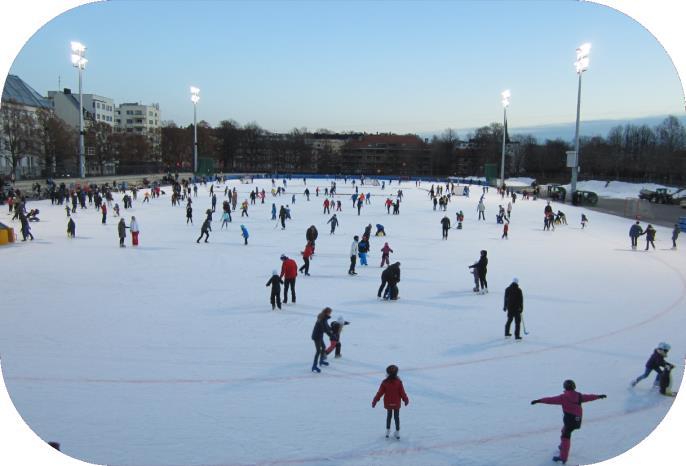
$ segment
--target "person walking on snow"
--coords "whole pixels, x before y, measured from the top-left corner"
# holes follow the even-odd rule
[[[531,405],[542,403],[544,404],[561,405],[563,412],[563,426],[561,433],[559,449],[560,453],[552,458],[554,462],[562,462],[562,464],[566,464],[571,446],[571,433],[581,427],[583,411],[582,408],[582,403],[608,398],[605,394],[582,394],[576,391],[576,386],[574,380],[565,380],[563,384],[564,393],[557,396],[538,399],[531,401]]]
[[[330,326],[331,330],[330,343],[325,352],[328,356],[335,348],[335,358],[341,358],[341,348],[340,337],[342,332],[345,325],[349,325],[349,322],[345,321],[342,316],[339,316],[336,321],[332,322]]]
[[[677,249],[677,245],[676,242],[680,233],[680,228],[678,224],[675,224],[672,233],[672,240],[673,244],[672,249]]]
[[[326,360],[326,347],[324,343],[323,336],[326,333],[330,338],[332,334],[331,329],[327,321],[331,317],[332,309],[328,307],[326,307],[318,314],[317,319],[312,332],[311,338],[314,342],[316,351],[312,367],[312,372],[320,373],[321,371],[317,365],[318,361],[320,366],[328,366],[329,364]]]
[[[442,239],[446,239],[447,241],[448,236],[448,232],[451,226],[451,224],[450,220],[446,214],[441,220],[440,222],[442,226]]]
[[[125,222],[123,218],[121,218],[118,224],[118,228],[119,242],[121,248],[125,247],[125,243],[124,245],[126,234],[126,228],[130,228],[129,227],[125,225]]]
[[[348,273],[350,275],[356,275],[355,268],[357,256],[359,252],[358,243],[360,238],[356,235],[351,245],[350,250],[350,265]]]
[[[638,237],[644,234],[644,233],[639,221],[636,221],[634,225],[631,226],[629,233],[631,240],[631,246],[632,250],[636,250],[638,243]]]
[[[519,286],[517,278],[513,278],[512,283],[505,289],[503,311],[507,311],[507,321],[505,327],[505,337],[511,337],[510,329],[513,319],[515,323],[515,340],[521,340],[520,327],[521,321],[521,317],[523,310],[523,296],[522,291]]]
[[[394,252],[393,251],[390,247],[387,241],[382,249],[381,247],[382,257],[382,258],[380,266],[381,267],[385,266],[383,264],[390,265],[389,259],[390,253]]]
[[[271,286],[270,302],[272,306],[272,310],[275,310],[275,308],[281,309],[281,297],[280,299],[281,286],[283,283],[277,271],[273,269],[271,279],[266,283],[267,287]]]
[[[282,265],[280,277],[284,279],[284,297],[283,302],[285,305],[288,301],[288,290],[291,289],[291,300],[294,305],[296,301],[295,285],[298,272],[297,264],[294,260],[289,258],[283,253],[280,258],[282,261]]]
[[[391,365],[386,368],[387,377],[382,382],[375,396],[372,401],[372,408],[374,408],[380,399],[384,396],[384,407],[387,411],[386,422],[386,438],[390,437],[391,419],[392,417],[395,423],[395,438],[400,439],[399,429],[400,430],[399,412],[401,405],[401,399],[404,403],[406,407],[409,403],[409,399],[406,393],[402,382],[398,375],[398,367],[395,365]]]
[[[132,242],[132,246],[138,246],[139,242],[138,238],[139,236],[140,231],[138,223],[135,216],[132,216],[131,219],[130,225],[129,227],[131,231]]]
[[[652,245],[653,250],[655,250],[655,246],[654,242],[656,231],[653,226],[649,224],[644,233],[642,233],[646,235],[646,246],[645,250],[648,251],[650,246]]]
[[[334,234],[336,228],[339,223],[336,214],[332,214],[334,215],[329,219],[327,223],[329,223],[331,226],[330,234]]]
[[[666,357],[671,347],[668,343],[662,342],[654,350],[652,354],[646,363],[644,373],[631,382],[631,386],[634,387],[639,382],[649,376],[653,370],[657,373],[654,383],[655,388],[659,385],[660,377],[666,365],[665,357]]]

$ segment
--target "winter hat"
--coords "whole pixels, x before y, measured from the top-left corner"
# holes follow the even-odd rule
[[[394,377],[397,376],[398,371],[398,367],[395,365],[389,365],[386,369],[386,373],[390,376]]]
[[[287,256],[284,254],[283,253],[280,257],[281,260],[283,260],[287,259]]]
[[[355,241],[358,241],[359,240],[359,236],[355,235],[354,238]]]
[[[278,273],[276,269],[272,270],[272,275],[278,275]]]
[[[575,382],[572,380],[569,379],[564,381],[563,386],[564,390],[575,390],[576,388]]]
[[[516,284],[520,283],[519,282],[518,277],[517,279],[516,277],[512,279],[512,282]]]
[[[345,320],[344,320],[343,316],[338,316],[337,320],[335,321],[341,325],[344,325]]]

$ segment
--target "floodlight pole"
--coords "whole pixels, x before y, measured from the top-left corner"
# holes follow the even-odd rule
[[[575,159],[571,174],[571,181],[570,186],[571,196],[570,200],[573,204],[577,183],[579,162],[580,136],[579,132],[580,124],[580,110],[581,90],[582,76],[583,70],[578,70],[578,82],[577,105],[576,115],[575,138]]]
[[[197,154],[197,102],[194,102],[194,142],[193,146],[194,156],[194,174],[197,174],[198,167]]]
[[[82,81],[83,68],[80,66],[78,67],[79,73],[79,170],[80,178],[85,178],[85,152],[84,129],[83,106]]]
[[[504,120],[503,131],[502,148],[501,165],[500,176],[501,182],[500,187],[502,190],[505,184],[504,181],[505,162],[506,140],[507,116],[506,112],[507,110],[507,105],[504,105]]]

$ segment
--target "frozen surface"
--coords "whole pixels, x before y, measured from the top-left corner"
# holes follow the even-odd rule
[[[670,250],[669,230],[657,227],[657,251],[630,250],[627,220],[590,211],[586,230],[578,225],[582,209],[563,205],[570,225],[542,232],[544,200],[515,202],[508,240],[502,240],[495,216],[500,199],[492,188],[486,198],[487,222],[475,221],[479,189],[473,186],[471,198],[454,197],[447,214],[454,221],[456,209],[465,211],[464,230],[451,230],[448,241],[441,240],[441,212],[433,211],[425,191],[406,181],[399,216],[387,215],[381,201],[397,185],[363,188],[373,195],[359,217],[351,208],[351,185],[338,181],[343,207],[337,234],[330,237],[320,196],[304,201],[302,180],[291,180],[287,195],[249,208],[250,217],[242,220],[238,211],[228,230],[221,230],[217,209],[209,244],[195,243],[209,198],[204,186],[194,204],[194,226],[186,225],[184,207],[171,207],[168,194],[145,205],[138,201],[124,216],[136,215],[141,229],[141,246],[119,249],[113,212],[104,227],[93,208],[76,213],[77,239],[67,240],[65,211],[44,201],[28,205],[41,210],[41,222],[32,226],[36,240],[0,248],[5,277],[2,282],[0,340],[5,382],[19,413],[42,438],[59,441],[66,454],[91,462],[124,465],[326,464],[331,465],[549,465],[558,443],[562,415],[559,406],[529,405],[531,399],[560,394],[563,379],[573,378],[582,393],[607,393],[609,398],[584,405],[584,425],[573,437],[570,464],[598,462],[628,450],[652,431],[674,401],[651,390],[650,379],[629,390],[629,381],[639,374],[658,341],[672,342],[671,360],[678,363],[685,351],[683,337],[686,282],[684,249]],[[313,223],[320,230],[310,276],[297,278],[297,305],[287,304],[281,312],[272,312],[265,284],[283,252],[300,261],[307,227]],[[318,374],[310,373],[314,350],[310,335],[316,314],[327,305],[351,322],[342,335],[342,357]],[[397,363],[411,403],[401,410],[401,441],[384,439],[384,408],[369,406],[387,365]],[[521,343],[503,339],[502,291],[516,275],[524,292],[527,335]],[[390,260],[402,262],[399,302],[378,301],[380,249],[386,240],[395,251]],[[368,224],[384,223],[388,237],[372,239],[368,268],[358,266],[359,276],[347,276],[349,243]],[[490,294],[474,296],[467,266],[475,262],[481,249],[488,249]],[[288,205],[292,191],[298,196],[285,232],[270,220],[271,202]],[[241,221],[250,229],[250,244],[244,247],[239,228]],[[676,368],[674,385],[679,386],[684,368]],[[309,180],[310,191],[327,184]],[[230,183],[243,193],[253,186]],[[258,187],[271,188],[269,180],[258,180]]]

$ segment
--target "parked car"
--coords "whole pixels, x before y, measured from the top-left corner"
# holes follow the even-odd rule
[[[639,193],[639,198],[647,200],[650,202],[664,204],[678,204],[681,198],[685,196],[684,189],[681,189],[671,194],[667,188],[659,188],[654,191],[647,189],[642,189]]]
[[[587,191],[579,191],[577,190],[574,194],[572,201],[573,205],[586,205],[591,206],[596,205],[598,201],[598,197],[595,192]]]

